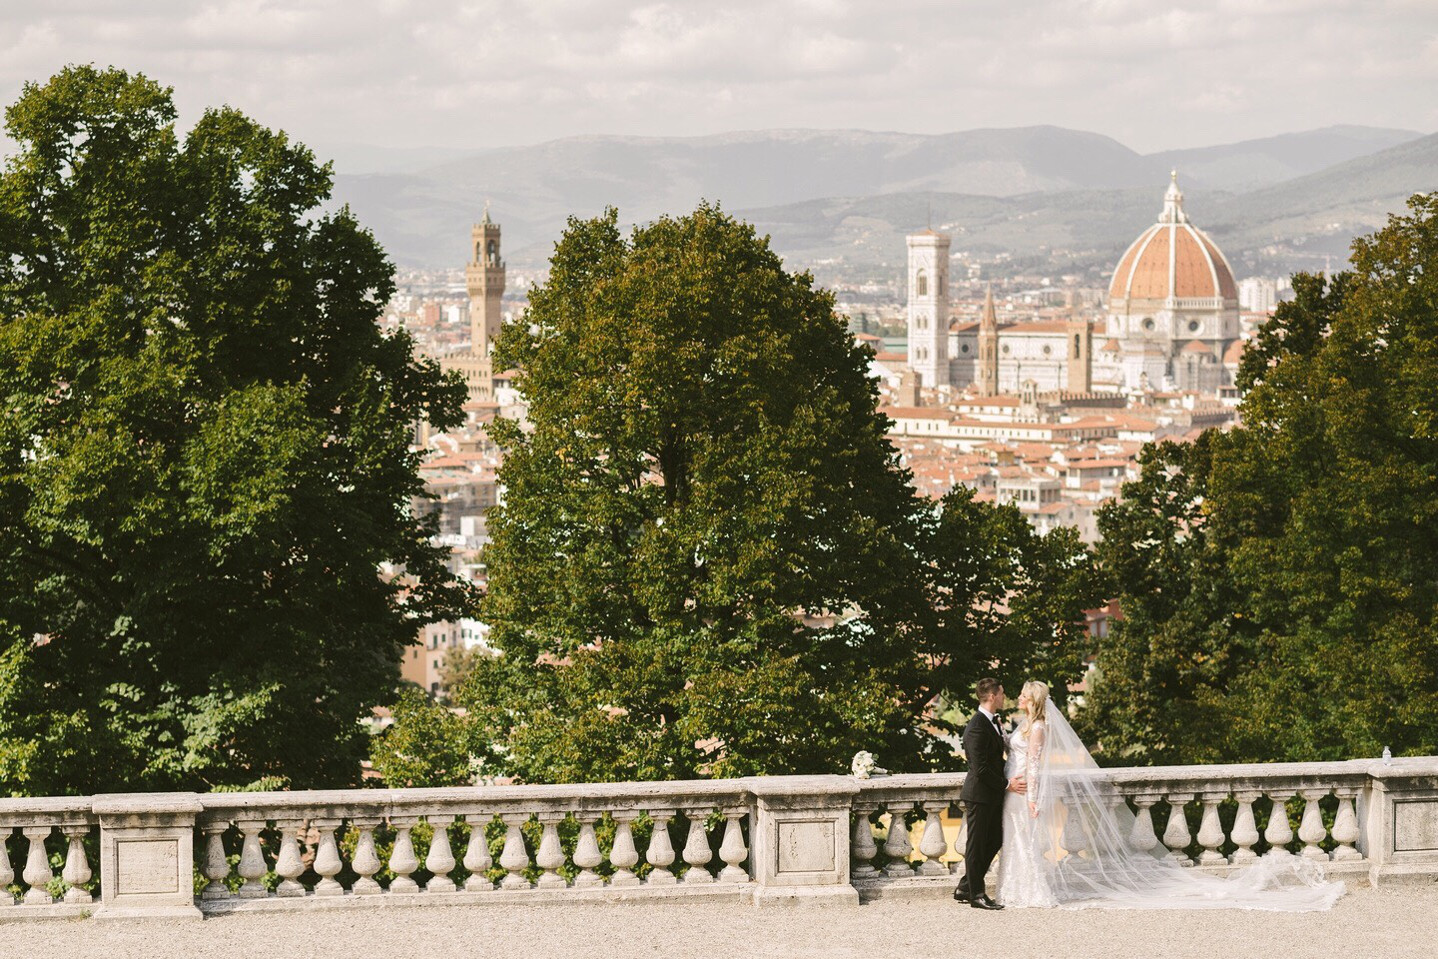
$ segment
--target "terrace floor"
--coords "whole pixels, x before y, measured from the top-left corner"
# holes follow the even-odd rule
[[[78,957],[165,959],[314,957],[318,959],[445,959],[463,957],[645,957],[718,959],[760,957],[1030,959],[1123,959],[1127,957],[1273,957],[1432,957],[1438,935],[1438,883],[1353,888],[1329,913],[1294,914],[1236,911],[1113,911],[1009,910],[992,914],[945,901],[881,901],[849,907],[756,907],[730,902],[619,902],[606,904],[449,906],[239,913],[198,920],[39,920],[0,922],[0,956],[44,955],[47,959]]]

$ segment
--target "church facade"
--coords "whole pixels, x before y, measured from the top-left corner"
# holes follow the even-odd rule
[[[971,387],[981,396],[1018,393],[1025,383],[1032,383],[1041,391],[1088,392],[1092,387],[1092,330],[1087,320],[999,323],[991,289],[987,294],[979,322],[951,323],[949,316],[949,236],[929,230],[908,237],[907,361],[924,387]]]

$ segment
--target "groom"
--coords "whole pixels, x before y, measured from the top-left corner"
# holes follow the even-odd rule
[[[956,900],[969,902],[973,908],[996,910],[1004,908],[985,893],[985,877],[1002,844],[1002,811],[1005,790],[1022,794],[1026,789],[1023,777],[1006,780],[1004,772],[1004,757],[1007,741],[997,716],[1006,703],[1003,688],[997,680],[985,677],[975,685],[979,708],[964,730],[962,742],[969,766],[961,793],[967,827],[964,861],[965,871],[953,895]]]

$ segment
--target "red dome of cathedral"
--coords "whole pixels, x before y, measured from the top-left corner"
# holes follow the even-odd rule
[[[1110,304],[1117,300],[1165,301],[1171,299],[1237,300],[1237,290],[1231,269],[1223,255],[1207,235],[1190,223],[1182,205],[1183,195],[1178,189],[1174,173],[1157,223],[1150,227],[1131,244],[1115,269],[1109,292]]]

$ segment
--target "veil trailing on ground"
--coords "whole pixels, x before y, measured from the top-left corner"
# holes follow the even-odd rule
[[[1135,818],[1120,793],[1108,782],[1058,707],[1048,706],[1041,747],[1030,758],[1030,799],[1038,808],[1025,825],[1033,831],[1026,845],[1042,880],[1062,907],[1161,908],[1165,909],[1238,908],[1280,911],[1327,910],[1344,892],[1343,882],[1326,882],[1318,864],[1287,853],[1271,853],[1227,877],[1212,876],[1184,866],[1169,857],[1160,843],[1150,850],[1138,849],[1130,839]]]

